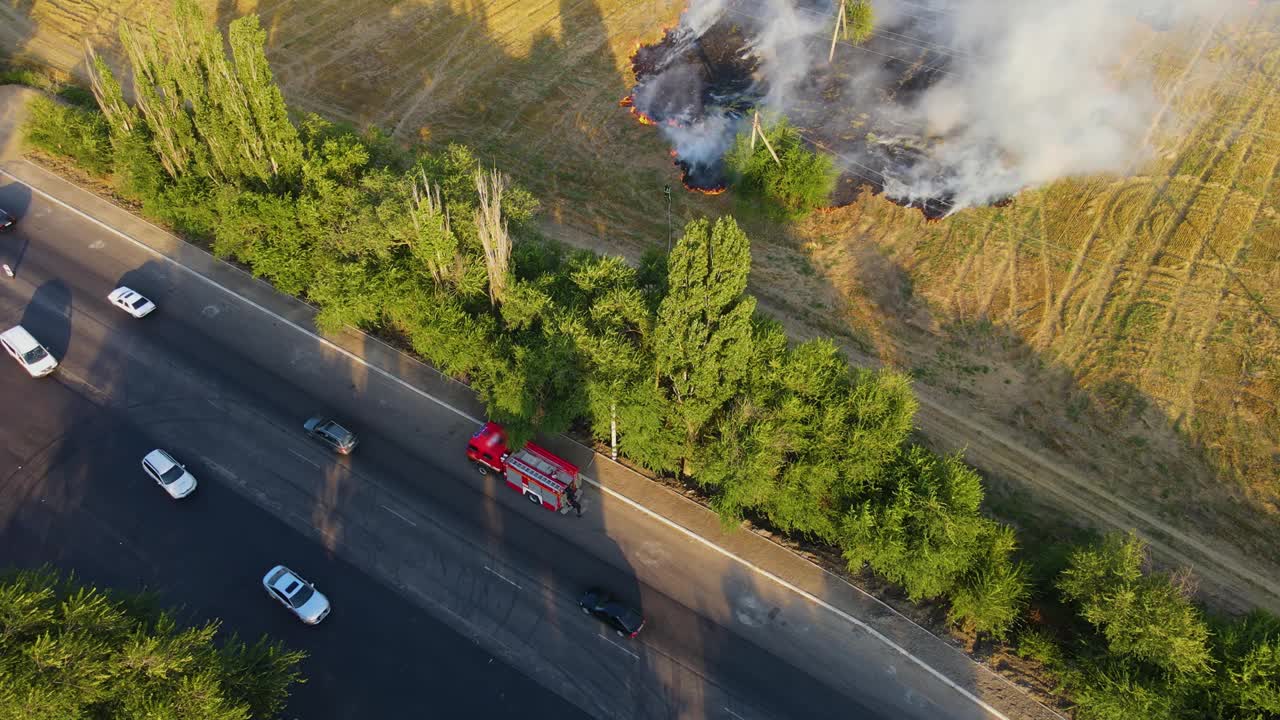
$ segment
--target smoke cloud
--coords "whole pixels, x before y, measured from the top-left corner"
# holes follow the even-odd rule
[[[1142,35],[1195,47],[1227,8],[1247,9],[1247,1],[1201,0],[872,0],[877,20],[873,36],[860,46],[837,45],[835,63],[827,64],[835,4],[830,0],[691,0],[680,26],[659,44],[643,48],[636,56],[635,108],[663,129],[690,175],[722,173],[719,161],[753,108],[785,114],[810,142],[832,153],[850,180],[873,185],[894,200],[943,214],[965,206],[986,204],[1069,175],[1127,171],[1145,158],[1149,133],[1161,107],[1149,69],[1134,59]]]

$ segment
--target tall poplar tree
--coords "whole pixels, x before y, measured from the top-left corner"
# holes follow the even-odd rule
[[[755,308],[755,299],[745,294],[750,266],[749,240],[731,217],[722,217],[713,226],[704,219],[690,221],[668,260],[668,293],[660,304],[654,334],[658,386],[666,390],[685,435],[687,457],[708,425],[741,390],[746,379],[752,354],[752,318]]]
[[[153,145],[167,172],[175,179],[191,169],[216,181],[239,183],[248,179],[265,188],[281,190],[296,179],[302,164],[302,145],[265,58],[265,36],[254,14],[235,20],[229,28],[230,58],[224,50],[223,35],[210,24],[202,8],[193,0],[174,0],[175,25],[170,33],[162,34],[153,26],[139,33],[128,23],[121,23],[121,41],[133,69],[135,96],[153,140]],[[109,116],[112,101],[109,84],[104,83],[98,99]],[[98,63],[98,77],[109,78]]]

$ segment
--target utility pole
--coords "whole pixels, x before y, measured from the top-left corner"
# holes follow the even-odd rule
[[[844,0],[839,0],[839,8],[830,48],[828,63],[832,63],[833,59],[837,40],[843,28],[847,38],[847,25],[845,5]]]
[[[664,186],[664,194],[666,199],[667,209],[668,241],[667,255],[671,253],[672,236],[671,213],[671,188],[669,184]]]

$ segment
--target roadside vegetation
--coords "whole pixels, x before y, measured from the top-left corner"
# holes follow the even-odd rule
[[[401,147],[375,128],[362,132],[313,116],[290,117],[264,58],[264,34],[253,15],[233,21],[228,32],[230,57],[193,0],[178,0],[173,8],[181,33],[129,27],[121,35],[138,84],[130,104],[106,64],[92,57],[96,112],[44,99],[31,106],[27,141],[104,177],[152,216],[317,306],[322,329],[351,325],[398,339],[443,371],[471,383],[494,419],[507,425],[517,440],[536,432],[585,431],[642,467],[696,484],[730,527],[747,519],[840,551],[853,574],[868,567],[916,600],[943,604],[953,625],[1009,644],[1053,675],[1081,718],[1267,717],[1280,712],[1280,626],[1265,615],[1219,622],[1193,604],[1187,578],[1152,572],[1141,542],[1121,536],[1069,547],[1021,564],[1015,531],[984,516],[982,478],[958,456],[940,456],[913,442],[916,400],[904,373],[852,367],[828,339],[789,344],[781,326],[756,312],[756,300],[746,291],[751,262],[748,236],[731,217],[691,220],[669,254],[650,254],[635,268],[617,258],[570,251],[538,233],[538,200],[462,145]],[[806,190],[776,194],[782,204],[814,194]]]
[[[218,622],[184,628],[170,613],[155,608],[149,596],[109,594],[48,570],[16,572],[0,579],[0,718],[16,720],[66,720],[72,718],[181,718],[191,720],[242,720],[277,717],[284,708],[291,685],[303,681],[297,668],[304,655],[263,639],[250,646],[236,638],[218,638]]]

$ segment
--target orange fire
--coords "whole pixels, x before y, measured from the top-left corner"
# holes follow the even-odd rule
[[[726,188],[724,187],[708,189],[691,187],[686,184],[685,187],[690,190],[698,192],[706,195],[713,196],[719,195],[725,192]]]
[[[630,95],[619,101],[619,106],[629,108],[629,112],[643,125],[656,125],[654,120],[634,107],[634,100]]]

